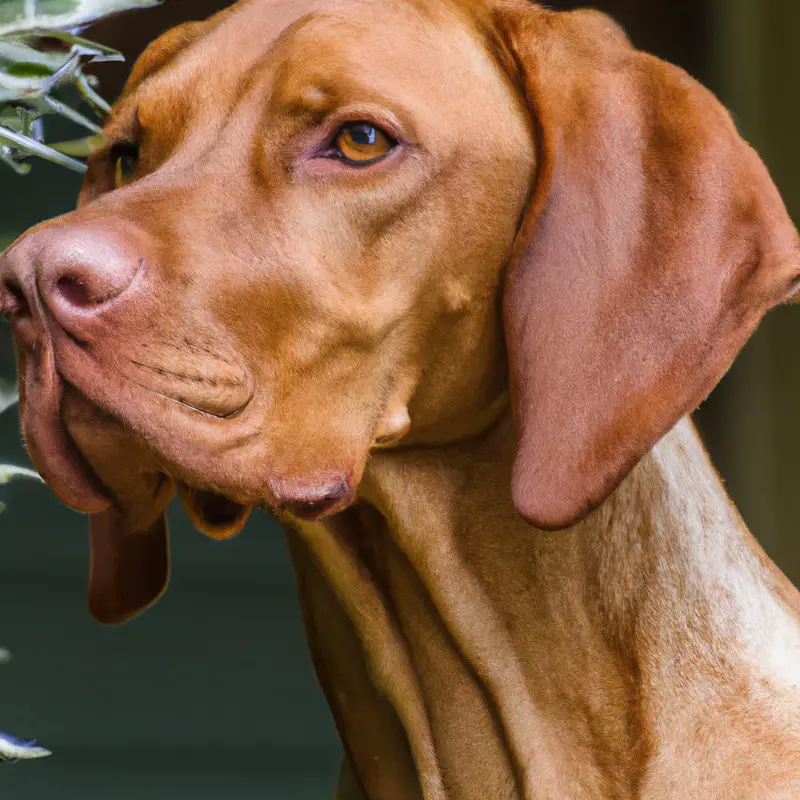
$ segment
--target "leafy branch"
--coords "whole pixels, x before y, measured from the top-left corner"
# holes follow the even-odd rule
[[[100,122],[111,109],[95,90],[96,79],[82,70],[88,63],[125,60],[119,52],[84,39],[77,35],[82,27],[92,21],[116,12],[155,5],[161,0],[0,0],[0,161],[19,174],[27,174],[31,168],[30,159],[35,156],[79,172],[85,172],[85,164],[79,159],[87,157],[102,142]],[[50,754],[49,750],[0,731],[0,762],[39,758]],[[86,135],[74,141],[48,145],[44,143],[42,118],[48,115],[60,117],[82,128]],[[18,396],[16,381],[0,375],[0,414],[17,403]],[[32,468],[0,463],[0,485],[14,478],[42,479]],[[60,97],[66,87],[74,89],[80,101],[88,108],[89,116]],[[0,665],[11,659],[8,651],[0,647]],[[0,513],[6,507],[0,501]]]
[[[78,172],[84,172],[86,168],[81,160],[102,143],[100,123],[109,110],[108,104],[95,90],[96,78],[83,72],[88,63],[125,60],[120,52],[75,35],[81,28],[91,21],[116,12],[156,5],[161,0],[1,0],[0,5],[0,160],[20,175],[30,171],[30,158],[36,156]],[[43,142],[42,117],[52,114],[70,121],[84,130],[87,135],[74,141],[48,145]],[[88,116],[58,96],[66,86],[74,89],[89,111]]]

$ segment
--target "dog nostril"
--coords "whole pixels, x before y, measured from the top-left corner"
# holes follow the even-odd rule
[[[30,309],[27,301],[21,288],[16,282],[7,279],[3,282],[2,293],[0,296],[0,312],[8,317],[21,318],[30,316]]]
[[[63,299],[73,306],[86,306],[91,305],[93,301],[85,284],[78,277],[67,275],[59,278],[56,283],[56,289]]]

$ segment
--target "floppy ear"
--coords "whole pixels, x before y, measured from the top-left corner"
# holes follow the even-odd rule
[[[90,613],[99,622],[111,625],[120,624],[142,612],[156,601],[165,590],[169,575],[169,546],[165,511],[161,512],[149,528],[143,531],[130,531],[119,513],[113,508],[90,516],[90,574],[87,600]]]
[[[683,416],[694,410],[716,385],[767,309],[789,297],[798,273],[798,237],[776,189],[755,152],[739,136],[728,114],[711,94],[680,69],[634,49],[612,21],[598,12],[559,13],[513,2],[496,16],[501,38],[533,117],[538,149],[538,174],[509,267],[504,299],[504,317],[509,355],[512,404],[518,429],[518,447],[513,472],[513,497],[520,514],[543,529],[568,527],[602,503],[640,459]]]

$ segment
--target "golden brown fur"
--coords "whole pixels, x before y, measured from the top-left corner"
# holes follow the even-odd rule
[[[244,0],[226,12],[168,33],[144,54],[106,128],[115,148],[93,158],[78,210],[27,232],[0,260],[1,306],[15,326],[23,390],[23,424],[34,461],[65,502],[92,514],[89,607],[102,622],[120,623],[156,600],[167,580],[168,556],[163,511],[176,487],[195,525],[217,539],[238,533],[254,506],[272,509],[286,525],[311,653],[346,750],[338,800],[784,799],[800,797],[800,597],[757,546],[726,495],[686,415],[711,390],[768,308],[791,297],[800,265],[797,234],[765,169],[714,98],[682,71],[634,49],[611,20],[592,11],[558,15],[515,0]],[[343,123],[365,119],[386,129],[399,146],[370,167],[347,167],[321,150]],[[132,141],[139,147],[135,172],[119,186],[113,163]]]

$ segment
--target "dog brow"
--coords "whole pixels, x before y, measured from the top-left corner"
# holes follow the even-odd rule
[[[139,88],[149,78],[170,64],[190,45],[199,39],[208,28],[205,22],[190,22],[178,26],[164,34],[147,47],[135,64],[123,90],[122,97],[128,97]]]

